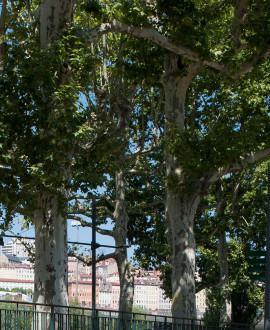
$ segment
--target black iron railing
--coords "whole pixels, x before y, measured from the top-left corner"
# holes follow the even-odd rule
[[[237,330],[243,330],[254,329],[254,327],[246,324],[223,324],[215,323],[206,325],[203,320],[174,318],[167,316],[137,313],[126,313],[109,310],[84,308],[78,307],[60,306],[6,301],[0,300],[0,329],[3,330],[58,330],[147,330],[208,330],[215,329],[228,330],[232,329]]]

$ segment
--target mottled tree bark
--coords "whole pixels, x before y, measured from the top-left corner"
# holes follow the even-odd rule
[[[229,290],[229,276],[228,253],[228,245],[226,239],[226,230],[223,228],[220,229],[219,241],[217,245],[219,266],[220,272],[220,282],[221,298],[220,323],[229,322],[231,321],[232,307],[231,300],[231,296]],[[219,183],[217,197],[217,207],[216,212],[218,218],[222,219],[226,208],[226,199],[222,195],[223,188],[221,180]]]
[[[0,46],[0,68],[2,71],[3,67],[3,62],[2,64],[3,57],[5,54],[7,50],[7,46],[5,42],[4,41],[3,42],[6,31],[6,12],[7,0],[3,0],[1,8],[0,21],[0,39],[1,37]]]
[[[45,193],[40,187],[38,201],[39,207],[34,213],[35,235],[35,267],[34,302],[39,303],[68,306],[68,286],[67,279],[68,275],[67,238],[66,211],[67,201],[67,193],[63,187],[54,194]],[[40,45],[45,48],[59,38],[66,26],[67,22],[72,20],[73,0],[45,0],[39,7],[36,13],[36,16],[40,24]],[[70,180],[68,165],[62,166],[60,163],[58,169],[56,164],[55,169],[64,175],[67,184]],[[59,204],[59,193],[61,196],[61,207]],[[59,75],[61,84],[61,74]],[[65,156],[69,158],[70,154]],[[44,309],[49,311],[49,308]]]
[[[73,0],[45,0],[40,6],[37,11],[36,14],[39,20],[40,24],[40,43],[41,47],[47,47],[51,43],[57,39],[61,37],[61,35],[66,27],[67,23],[72,20],[73,8]]]
[[[201,198],[199,188],[195,185],[189,188],[189,193],[184,192],[180,186],[185,183],[185,174],[181,165],[185,160],[179,161],[173,156],[166,152],[165,158],[166,170],[166,176],[169,182],[173,179],[173,184],[169,183],[167,187],[166,208],[167,238],[172,250],[171,265],[172,263],[172,291],[173,295],[172,304],[172,315],[175,317],[187,317],[194,318],[196,314],[195,287],[195,250],[194,219],[195,213]],[[166,140],[170,142],[171,131],[176,129],[181,133],[184,128],[186,95],[189,85],[199,71],[199,64],[191,64],[185,68],[181,67],[180,59],[177,55],[171,54],[165,59],[164,73],[162,80],[165,93],[165,114],[166,118],[165,131]]]
[[[119,312],[132,312],[134,291],[134,283],[133,278],[130,272],[130,266],[127,257],[127,252],[126,248],[118,248],[115,252],[115,258],[117,263],[119,275],[120,283]],[[116,246],[121,246],[126,245],[127,229],[129,219],[126,208],[125,193],[124,171],[120,170],[115,173],[116,191],[116,200],[115,198],[116,205],[114,213],[115,224],[115,228],[113,232],[113,237],[114,237]]]
[[[35,236],[35,272],[34,295],[33,301],[37,303],[59,305],[67,305],[68,303],[67,274],[68,267],[67,250],[67,226],[65,220],[59,211],[58,199],[54,196],[41,195],[39,201],[41,209],[34,212]]]
[[[172,279],[171,277],[173,298],[172,299],[172,315],[175,317],[183,317],[194,318],[196,315],[195,282],[195,248],[194,223],[194,216],[200,200],[199,194],[196,193],[188,195],[178,196],[168,189],[167,194],[166,215],[168,223],[168,230],[170,230],[170,237],[168,241],[171,246],[172,250],[171,262],[172,266]]]
[[[220,272],[220,284],[221,288],[222,300],[220,315],[220,322],[222,323],[231,321],[231,315],[232,311],[231,298],[230,292],[228,291],[229,287],[229,281],[228,258],[228,251],[226,239],[226,233],[224,230],[220,236],[218,246],[218,256]]]

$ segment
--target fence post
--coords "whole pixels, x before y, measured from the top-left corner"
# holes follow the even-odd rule
[[[268,164],[268,197],[267,218],[267,229],[266,250],[266,262],[265,291],[265,302],[264,315],[265,319],[264,324],[264,330],[269,330],[270,328],[270,314],[269,316],[270,310],[270,295],[269,291],[270,287],[270,244],[269,240],[270,236],[270,161]]]
[[[55,330],[55,318],[54,307],[52,304],[51,309],[51,315],[50,319],[49,330]]]
[[[99,325],[98,312],[96,309],[93,309],[92,312],[92,330],[97,330],[99,329]]]

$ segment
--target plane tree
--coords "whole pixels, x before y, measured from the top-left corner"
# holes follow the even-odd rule
[[[66,306],[68,300],[67,283],[67,257],[66,246],[67,238],[65,217],[67,196],[71,178],[71,168],[74,151],[73,137],[83,118],[78,112],[76,107],[79,76],[74,73],[72,82],[70,78],[70,72],[77,67],[76,62],[77,56],[72,44],[72,37],[58,42],[58,35],[64,28],[68,29],[68,24],[71,20],[71,14],[72,6],[71,2],[64,2],[65,11],[63,15],[56,11],[55,22],[50,22],[46,18],[50,13],[46,4],[39,7],[34,2],[31,8],[26,8],[20,3],[12,3],[7,8],[9,15],[10,23],[6,37],[7,51],[3,60],[1,76],[1,110],[3,115],[2,119],[9,131],[5,130],[3,138],[12,151],[12,161],[9,165],[17,182],[17,188],[18,199],[15,211],[22,214],[34,224],[36,240],[35,249],[35,280],[34,301],[40,303],[52,303]],[[42,17],[39,28],[34,17],[34,10],[38,18]],[[67,64],[67,54],[72,57]],[[51,23],[54,27],[46,26]],[[54,250],[60,251],[57,255]],[[47,35],[44,31],[50,31]]]
[[[201,212],[198,212],[196,220],[198,249],[197,265],[201,280],[199,284],[202,288],[208,288],[209,306],[212,311],[220,311],[220,321],[228,320],[246,322],[252,322],[255,317],[258,306],[263,307],[263,287],[250,279],[247,261],[249,251],[264,249],[266,244],[267,194],[267,163],[264,162],[222,180],[222,192],[220,181],[217,187],[213,188],[210,195],[201,205]],[[245,299],[239,299],[239,292],[243,292]]]
[[[12,209],[34,224],[36,233],[35,258],[35,283],[34,302],[40,302],[67,305],[67,239],[66,226],[68,203],[71,192],[75,193],[79,189],[94,189],[104,181],[104,158],[109,164],[111,160],[107,151],[122,147],[121,137],[116,145],[114,137],[127,129],[130,110],[127,105],[128,98],[120,94],[124,89],[116,82],[114,93],[106,95],[109,89],[106,65],[106,38],[100,48],[91,44],[92,51],[88,52],[75,35],[74,26],[81,29],[84,18],[89,25],[97,19],[98,15],[84,15],[80,11],[80,5],[73,7],[73,1],[63,1],[56,4],[52,1],[45,1],[40,5],[34,1],[25,5],[4,2],[1,19],[1,28],[6,20],[9,24],[4,46],[8,45],[6,53],[2,53],[1,92],[2,97],[1,111],[3,115],[1,138],[4,144],[5,152],[1,159],[1,169],[12,175],[8,178],[9,186],[14,181],[16,195]],[[95,64],[103,71],[100,79],[96,77]],[[81,183],[86,177],[85,172],[90,169],[91,173],[87,179],[87,186]],[[118,177],[116,184],[121,186],[122,179]],[[97,97],[91,105],[93,93]],[[119,114],[115,118],[112,114],[115,110]],[[3,179],[3,186],[6,190],[8,186]],[[122,250],[123,259],[127,258],[124,250]],[[128,135],[124,134],[124,140],[128,141]],[[3,199],[3,205],[8,206],[7,201]],[[86,107],[84,97],[89,101]],[[9,201],[13,197],[9,191]],[[6,225],[9,219],[6,212]],[[88,6],[84,12],[90,12]],[[110,108],[108,110],[108,95]],[[121,166],[119,172],[121,178]]]
[[[255,68],[263,63],[269,56],[268,34],[267,20],[269,16],[269,11],[264,2],[240,0],[235,3],[215,1],[211,2],[193,1],[189,0],[179,3],[160,1],[135,1],[123,4],[122,11],[118,16],[122,21],[116,19],[92,29],[98,35],[111,32],[118,32],[149,40],[159,47],[168,51],[164,57],[163,74],[160,80],[163,86],[165,97],[165,139],[170,142],[165,150],[165,156],[167,187],[167,195],[165,204],[167,229],[166,236],[172,251],[171,261],[172,267],[172,316],[185,317],[194,317],[196,313],[195,302],[195,252],[194,217],[201,199],[206,192],[206,187],[222,177],[269,155],[269,148],[263,139],[258,143],[242,145],[239,149],[238,139],[245,130],[240,130],[225,123],[225,116],[232,110],[224,100],[220,105],[220,116],[213,121],[211,134],[203,135],[204,124],[208,121],[195,118],[201,114],[202,98],[198,98],[192,113],[194,126],[190,126],[189,115],[190,98],[193,82],[200,80],[207,89],[208,77],[226,94],[226,89],[238,87],[247,80],[252,81],[257,73]],[[228,143],[232,143],[224,155],[224,145],[217,144],[221,137],[218,133],[228,137]],[[262,122],[259,117],[257,123]]]
[[[38,64],[33,67],[42,74],[44,82],[40,81],[38,93],[41,119],[48,118],[54,119],[28,133],[38,140],[50,135],[43,150],[52,145],[54,132],[60,138],[60,132],[67,130],[60,125],[71,117],[61,117],[61,112],[52,109],[74,109],[74,85],[70,83],[81,73],[77,56],[72,56],[77,44],[74,38],[65,38],[64,30],[68,32],[69,22],[73,22],[75,26],[70,35],[80,38],[78,45],[90,49],[95,39],[111,32],[131,35],[144,43],[146,39],[156,50],[155,54],[148,63],[148,68],[164,67],[159,79],[164,91],[165,135],[166,147],[164,151],[167,188],[165,204],[166,236],[172,252],[171,258],[172,270],[172,308],[173,316],[184,317],[194,317],[196,313],[195,302],[195,252],[194,217],[199,204],[209,185],[222,177],[269,155],[266,107],[258,109],[245,84],[258,78],[263,86],[268,73],[263,68],[264,62],[268,60],[269,52],[269,28],[267,23],[269,18],[269,9],[264,1],[239,0],[235,3],[220,1],[205,2],[198,0],[188,0],[177,3],[173,1],[124,1],[120,3],[108,2],[104,5],[94,1],[97,6],[87,6],[86,10],[94,21],[85,20],[85,26],[78,18],[81,14],[74,10],[73,1],[63,0],[58,3],[48,0],[41,5],[31,2],[35,8],[35,12],[26,8],[23,15],[14,16],[14,27],[10,32],[14,37],[11,49],[21,49],[21,58],[15,53],[9,56],[10,61],[22,58],[25,68],[35,56],[26,57],[35,40],[41,50]],[[46,174],[57,173],[61,179],[57,189],[43,191],[38,189],[36,223],[42,223],[38,219],[47,213],[47,219],[59,219],[55,222],[49,221],[52,225],[37,231],[37,234],[56,230],[59,224],[65,223],[59,213],[60,201],[66,201],[67,188],[71,182],[70,169],[72,138],[62,139],[56,144],[58,152],[53,154],[48,166],[42,168]],[[242,108],[246,111],[247,105],[238,102],[237,93],[244,93],[250,102],[248,108],[258,110],[250,116],[237,117]],[[36,160],[33,165],[26,165],[27,171],[43,174],[39,167],[40,161]],[[52,60],[52,56],[44,56],[52,49],[59,52],[57,61]],[[208,102],[216,105],[208,121]],[[77,130],[77,126],[72,119],[70,134]],[[62,238],[66,236],[61,234],[62,248],[57,249],[63,253],[65,243]],[[53,279],[52,272],[55,267],[49,267],[49,281]],[[34,38],[25,38],[31,29]],[[24,95],[23,102],[33,104],[27,100],[28,94]],[[14,42],[19,35],[23,43]],[[64,47],[63,39],[67,41],[70,47]],[[203,99],[210,89],[205,105]],[[55,234],[43,238],[45,242]],[[249,133],[250,129],[254,133],[251,140]],[[11,13],[20,13],[21,7]],[[54,301],[66,302],[59,297]],[[45,207],[46,211],[41,214],[40,209]],[[60,228],[59,233],[65,232],[65,228]],[[243,118],[247,121],[247,125],[241,122]],[[56,278],[65,278],[65,273]],[[44,177],[45,182],[53,182]],[[50,15],[53,8],[55,15]],[[40,187],[40,180],[35,187]],[[57,269],[57,262],[53,263]]]
[[[35,279],[34,302],[61,305],[68,305],[67,276],[67,217],[68,197],[71,191],[77,190],[74,173],[81,171],[84,163],[97,170],[99,160],[109,148],[104,145],[105,136],[109,125],[85,108],[80,96],[87,86],[87,73],[94,67],[95,63],[91,55],[87,53],[84,47],[75,36],[73,15],[74,11],[73,1],[44,1],[40,6],[38,2],[33,1],[25,3],[4,3],[5,14],[5,37],[1,41],[5,48],[1,55],[1,142],[4,150],[1,156],[1,169],[5,174],[1,179],[1,184],[8,193],[3,195],[2,203],[7,208],[22,215],[35,226]],[[85,157],[83,145],[85,135],[92,139],[92,153]],[[92,176],[92,186],[95,187],[101,181],[102,175]],[[6,226],[12,219],[6,217]],[[103,155],[98,149],[103,145]],[[4,212],[5,217],[10,212]]]
[[[84,194],[76,194],[74,197],[74,202],[70,208],[69,213],[69,219],[73,219],[78,220],[83,227],[92,227],[91,212],[91,198],[97,199],[98,223],[97,232],[101,234],[111,236],[114,240],[117,247],[113,253],[99,255],[97,261],[113,258],[117,261],[120,283],[119,311],[132,312],[133,299],[134,281],[131,272],[130,262],[128,261],[126,248],[128,239],[133,226],[130,222],[131,215],[135,212],[140,214],[142,206],[138,204],[138,200],[137,195],[142,195],[142,189],[150,191],[153,184],[153,175],[158,174],[158,170],[152,163],[157,146],[156,141],[159,137],[155,134],[159,127],[155,124],[155,120],[151,120],[153,115],[149,101],[149,95],[153,94],[153,91],[145,92],[147,88],[133,89],[132,94],[127,94],[128,98],[122,98],[118,91],[128,93],[128,82],[123,81],[113,84],[117,87],[117,92],[111,89],[109,95],[112,103],[109,102],[109,108],[117,106],[119,107],[124,106],[125,114],[125,121],[121,117],[122,113],[120,111],[116,117],[117,126],[124,125],[121,129],[121,134],[117,137],[116,152],[115,151],[116,158],[109,162],[108,171],[101,185],[98,190],[94,192],[91,188],[88,179],[88,171],[84,175],[84,179],[81,183],[81,188]],[[92,258],[88,255],[79,255],[75,251],[69,252],[88,265],[92,265]],[[145,209],[158,204],[149,193],[147,199],[142,200]],[[108,229],[109,222],[111,228]],[[105,230],[103,225],[107,225]],[[158,116],[155,113],[154,118]],[[104,161],[108,164],[108,160]]]
[[[116,247],[126,245],[131,226],[129,224],[131,212],[138,212],[139,207],[136,203],[134,196],[141,186],[151,186],[152,175],[158,174],[159,163],[155,159],[159,140],[161,135],[162,118],[161,103],[156,85],[158,77],[153,71],[151,78],[146,73],[147,61],[139,61],[140,56],[148,51],[150,57],[154,47],[147,49],[135,39],[131,39],[124,36],[102,36],[99,43],[92,45],[91,52],[97,57],[101,57],[100,67],[95,69],[89,76],[89,83],[88,94],[84,94],[89,108],[95,108],[100,117],[104,119],[108,116],[114,119],[110,124],[111,131],[106,138],[115,143],[110,145],[114,150],[115,158],[110,160],[103,158],[108,169],[99,190],[103,193],[94,192],[91,183],[92,171],[86,168],[84,172],[75,179],[82,183],[78,187],[84,194],[75,194],[75,200],[79,201],[81,199],[84,203],[75,202],[71,208],[69,218],[79,220],[82,225],[91,227],[89,202],[93,197],[97,199],[99,226],[97,232],[114,237]],[[118,248],[112,254],[99,256],[98,261],[113,257],[117,260],[120,280],[120,300],[119,310],[124,311],[132,311],[133,281],[125,248]],[[112,221],[112,230],[101,230],[101,225],[108,222]],[[89,265],[93,262],[89,257],[76,256]],[[87,135],[84,142],[86,154],[88,145],[91,153],[91,142],[87,143]],[[149,204],[152,201],[149,194]],[[87,14],[96,16],[92,12]],[[154,162],[156,169],[152,169]],[[133,193],[130,192],[133,185]],[[89,217],[85,222],[85,216]]]

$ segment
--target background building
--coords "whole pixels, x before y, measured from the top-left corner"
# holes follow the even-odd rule
[[[29,257],[29,253],[28,253],[26,248],[25,245],[29,246],[34,252],[34,241],[32,240],[23,239],[21,240],[14,238],[12,238],[9,242],[5,243],[5,245],[1,247],[1,252],[6,254],[13,255],[17,257],[22,257],[27,258]]]
[[[2,248],[2,253],[0,257],[0,288],[3,290],[11,290],[15,288],[29,289],[34,290],[34,270],[33,266],[28,260],[28,255],[23,244],[16,239],[13,239]],[[164,292],[161,288],[162,283],[160,279],[160,274],[155,270],[150,271],[141,269],[133,269],[134,277],[134,306],[139,306],[150,312],[161,314],[170,314],[171,308],[171,300],[165,297]],[[120,288],[119,277],[117,270],[117,265],[115,259],[109,259],[96,264],[96,308],[109,308],[114,310],[118,310],[119,306]],[[77,299],[82,307],[92,307],[92,267],[84,266],[82,262],[73,257],[69,257],[68,262],[68,289],[69,299],[73,300]],[[205,289],[196,294],[196,307],[198,311],[204,311],[206,307],[205,294]],[[29,239],[28,244],[34,244]]]

